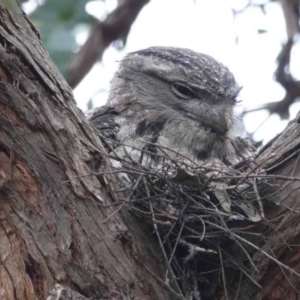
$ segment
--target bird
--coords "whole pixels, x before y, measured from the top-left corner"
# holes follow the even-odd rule
[[[109,151],[113,150],[120,157],[125,157],[129,155],[131,159],[147,164],[157,165],[161,160],[161,156],[167,156],[171,159],[185,161],[197,166],[212,164],[220,164],[224,166],[231,166],[248,157],[253,153],[248,141],[237,135],[234,127],[235,121],[234,108],[241,88],[228,68],[207,54],[199,53],[189,49],[157,46],[130,53],[120,62],[119,68],[113,77],[107,103],[88,112],[87,117],[105,140]]]

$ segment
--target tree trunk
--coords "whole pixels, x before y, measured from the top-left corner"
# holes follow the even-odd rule
[[[266,218],[268,223],[272,228],[271,234],[265,235],[265,244],[253,255],[253,262],[257,267],[260,273],[253,273],[253,279],[257,281],[263,287],[259,290],[255,289],[245,280],[241,282],[241,287],[244,291],[242,299],[275,299],[299,299],[300,289],[300,259],[300,249],[299,245],[300,239],[300,211],[299,206],[300,200],[299,195],[300,191],[300,166],[299,162],[300,156],[300,119],[298,114],[296,120],[291,121],[287,127],[256,159],[256,164],[267,170],[266,174],[273,174],[277,177],[276,182],[278,186],[276,193],[277,201],[281,204],[275,209],[266,210]],[[271,256],[275,256],[280,263],[269,260],[263,251]]]
[[[159,247],[148,228],[143,228],[142,222],[134,220],[125,208],[117,212],[111,182],[116,180],[113,175],[101,176],[94,175],[102,165],[109,171],[106,154],[97,135],[76,106],[70,89],[54,66],[41,43],[39,35],[27,18],[15,4],[6,9],[3,0],[0,4],[0,216],[1,223],[0,232],[0,299],[46,299],[55,286],[54,294],[49,299],[131,299],[176,299],[178,290],[164,282],[164,267],[160,260]],[[300,152],[300,125],[294,120],[283,133],[257,157],[256,163],[266,169],[268,174],[295,177],[293,181],[276,178],[281,186],[276,197],[283,204],[265,213],[274,230],[266,238],[266,243],[253,255],[253,261],[261,272],[253,274],[253,278],[261,285],[261,289],[254,288],[246,279],[241,279],[239,299],[297,299],[300,282],[296,272],[300,273],[299,226],[300,222],[298,194],[300,183],[296,177],[300,174],[299,156]],[[268,259],[265,253],[275,255],[280,262],[294,269],[294,273]],[[68,287],[63,293],[61,285]],[[225,293],[218,298],[226,299]]]
[[[119,214],[114,214],[115,206],[103,208],[113,203],[110,182],[114,178],[91,176],[80,177],[80,175],[98,172],[100,164],[105,164],[105,154],[101,142],[76,105],[70,88],[54,66],[42,44],[38,33],[19,7],[11,1],[0,1],[0,201],[1,205],[0,216],[1,223],[0,232],[0,291],[1,299],[46,299],[55,284],[59,283],[77,291],[82,295],[96,299],[172,299],[168,286],[158,282],[163,270],[151,236],[144,237],[147,231],[124,210]],[[4,3],[13,3],[7,9]]]

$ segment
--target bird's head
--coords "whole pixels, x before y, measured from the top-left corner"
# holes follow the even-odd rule
[[[223,65],[208,55],[202,54],[186,49],[166,47],[152,47],[147,49],[131,53],[126,56],[121,63],[119,69],[112,82],[112,87],[109,99],[109,104],[118,105],[124,109],[130,107],[132,114],[142,110],[145,114],[155,111],[159,114],[167,113],[174,118],[188,118],[198,123],[203,128],[220,136],[225,136],[231,127],[233,118],[233,108],[240,88],[231,72]]]

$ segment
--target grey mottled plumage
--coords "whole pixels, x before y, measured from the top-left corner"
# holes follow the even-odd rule
[[[89,114],[88,118],[103,135],[112,140],[116,140],[127,145],[126,149],[119,145],[115,146],[120,155],[125,155],[124,151],[136,155],[141,152],[131,148],[145,149],[153,153],[162,152],[154,145],[159,145],[172,150],[165,150],[171,157],[185,156],[199,164],[218,161],[228,165],[238,162],[243,155],[248,155],[248,150],[242,139],[235,136],[233,129],[233,108],[240,89],[229,69],[209,56],[185,49],[166,47],[154,47],[131,53],[124,58],[112,81],[108,102],[105,106],[95,109]]]

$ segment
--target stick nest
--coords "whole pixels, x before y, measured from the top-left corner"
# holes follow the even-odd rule
[[[194,166],[172,159],[168,156],[160,157],[159,164],[153,165],[133,159],[129,153],[127,158],[121,158],[117,155],[111,154],[110,158],[114,161],[111,173],[116,173],[123,183],[115,188],[115,192],[126,193],[126,197],[118,197],[118,210],[125,205],[144,223],[147,223],[157,238],[166,271],[162,280],[174,295],[174,299],[211,299],[225,292],[227,299],[239,299],[239,283],[245,276],[251,284],[259,288],[260,286],[252,277],[253,272],[258,271],[252,260],[252,254],[258,250],[263,238],[261,234],[263,229],[264,235],[269,228],[264,216],[264,209],[268,206],[276,206],[276,201],[272,195],[274,186],[271,182],[271,178],[262,171],[249,159],[233,167],[226,167],[222,165],[212,165]],[[260,226],[260,231],[256,229],[258,222]],[[265,226],[261,226],[261,222],[265,222]]]

